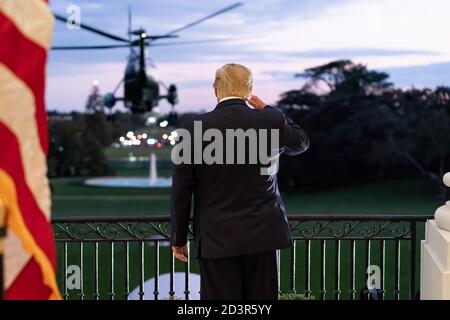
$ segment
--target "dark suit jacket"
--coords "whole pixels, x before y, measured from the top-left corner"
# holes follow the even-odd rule
[[[171,202],[171,211],[172,245],[181,246],[187,243],[189,219],[191,211],[191,202],[193,198],[194,240],[195,238],[194,255],[199,258],[219,258],[259,253],[290,247],[291,237],[283,203],[279,193],[276,175],[260,175],[261,164],[202,164],[182,164],[174,166]],[[213,111],[194,117],[183,126],[192,133],[194,121],[201,121],[203,132],[210,128],[216,128],[223,132],[227,129],[279,129],[279,153],[284,152],[290,155],[297,155],[305,151],[309,145],[308,135],[301,128],[279,110],[270,106],[260,110],[251,109],[243,99],[231,99],[220,102]]]

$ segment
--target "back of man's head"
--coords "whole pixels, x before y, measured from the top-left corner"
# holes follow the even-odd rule
[[[214,87],[216,90],[217,97],[219,100],[225,97],[230,96],[236,96],[241,98],[246,99],[252,94],[253,84],[252,74],[250,70],[246,67],[240,64],[230,63],[231,64],[226,64],[217,70],[214,83]]]

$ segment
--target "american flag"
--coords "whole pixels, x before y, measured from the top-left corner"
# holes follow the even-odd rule
[[[0,178],[0,205],[5,209],[7,233],[4,249],[5,271],[5,299],[60,299],[60,294],[57,286],[55,274],[56,259],[55,246],[50,221],[50,209],[51,205],[49,183],[47,177],[46,157],[48,149],[47,122],[44,98],[47,52],[50,46],[53,26],[53,18],[46,0],[0,0]]]

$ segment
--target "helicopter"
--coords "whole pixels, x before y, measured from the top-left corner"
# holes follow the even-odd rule
[[[117,101],[123,101],[125,107],[131,110],[132,114],[141,114],[147,112],[151,112],[161,99],[166,99],[172,108],[172,114],[175,106],[178,102],[177,88],[175,84],[165,85],[162,81],[158,81],[154,76],[150,75],[147,69],[145,53],[147,47],[158,46],[180,45],[198,43],[221,41],[220,39],[177,42],[164,42],[154,43],[160,40],[178,38],[178,33],[207,20],[234,9],[242,5],[242,3],[238,2],[221,9],[176,29],[161,35],[149,35],[143,27],[132,31],[132,20],[130,7],[128,7],[128,39],[102,30],[80,22],[75,22],[57,13],[53,13],[56,20],[66,23],[76,24],[81,28],[114,41],[121,42],[120,44],[84,46],[85,45],[65,46],[55,46],[50,49],[55,50],[89,50],[123,48],[129,47],[130,51],[123,78],[113,91],[104,95],[104,105],[111,110],[115,106]],[[116,96],[116,93],[123,83],[124,93],[122,97]],[[166,95],[161,95],[160,88],[161,84],[166,90]],[[135,49],[138,46],[139,50]]]

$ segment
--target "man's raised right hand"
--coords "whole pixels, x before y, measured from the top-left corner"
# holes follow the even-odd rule
[[[253,95],[251,95],[248,99],[247,97],[247,102],[257,110],[259,110],[265,108],[268,104],[262,100],[257,96]]]

